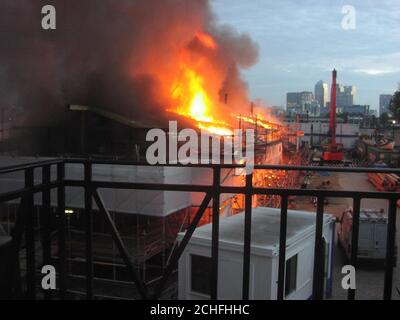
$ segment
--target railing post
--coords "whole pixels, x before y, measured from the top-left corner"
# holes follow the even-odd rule
[[[220,198],[220,189],[221,171],[220,167],[215,166],[213,169],[213,208],[212,217],[212,259],[211,282],[211,300],[217,300],[218,296],[218,269],[219,247],[219,230]]]
[[[25,194],[21,199],[16,218],[15,225],[11,233],[12,239],[11,247],[9,253],[8,257],[8,261],[6,269],[6,287],[5,291],[10,295],[9,297],[10,299],[14,298],[17,299],[22,296],[22,290],[20,260],[20,248],[22,240],[23,233],[26,228],[27,218],[26,199],[27,201]]]
[[[352,243],[351,252],[350,265],[356,267],[357,263],[358,249],[359,229],[360,211],[360,204],[361,200],[359,197],[355,197],[353,203],[353,211],[352,232],[352,236],[351,245]],[[355,298],[355,289],[349,289],[348,292],[348,300],[354,300]]]
[[[204,198],[201,204],[192,221],[187,228],[186,232],[183,238],[180,242],[179,246],[175,247],[170,257],[169,261],[161,279],[156,288],[152,297],[152,299],[159,299],[162,293],[165,284],[168,278],[171,274],[183,252],[190,240],[196,228],[204,214],[204,213],[208,206],[211,200],[211,196],[208,192]]]
[[[250,276],[250,270],[251,248],[251,232],[252,210],[252,194],[253,178],[253,174],[247,174],[246,177],[246,186],[245,203],[244,240],[243,268],[242,296],[243,301],[249,299],[250,280],[249,282]]]
[[[388,224],[387,231],[386,254],[385,276],[384,279],[384,300],[391,300],[392,296],[393,278],[393,270],[395,263],[395,241],[396,225],[397,203],[397,199],[395,198],[389,200]]]
[[[66,282],[67,278],[66,261],[66,226],[65,203],[65,187],[64,183],[65,173],[65,163],[61,163],[57,165],[57,179],[58,185],[57,189],[58,213],[58,250],[59,266],[58,264],[59,272],[59,277],[60,299],[65,299],[66,293]]]
[[[51,265],[51,202],[51,193],[49,185],[50,183],[51,168],[50,165],[45,165],[47,166],[42,167],[42,184],[45,185],[42,194],[42,214],[43,228],[42,235],[43,257],[43,265]],[[47,300],[51,298],[51,295],[49,290],[44,291],[44,296]]]
[[[86,240],[86,296],[88,300],[93,299],[93,250],[92,246],[93,228],[92,198],[91,179],[92,181],[92,165],[90,162],[86,162],[84,166],[85,186],[85,218]]]
[[[324,257],[322,256],[323,250],[323,245],[322,241],[323,233],[323,226],[324,196],[318,196],[316,218],[316,226],[315,241],[314,258],[313,281],[313,300],[323,300],[324,292]]]
[[[119,252],[127,267],[132,276],[140,295],[141,295],[142,299],[148,299],[147,289],[145,285],[138,275],[135,269],[134,264],[128,251],[122,240],[122,238],[110,214],[106,208],[104,203],[101,197],[96,189],[93,189],[92,192],[96,203],[99,209],[99,211],[103,213],[108,223],[111,228],[112,235],[116,245],[117,245]]]
[[[287,225],[287,220],[288,198],[287,194],[281,197],[281,210],[280,231],[279,254],[278,285],[278,289],[277,300],[283,300],[285,295],[285,279],[286,257],[286,247]]]
[[[26,208],[25,206],[26,214],[26,253],[27,265],[26,263],[27,271],[27,298],[32,300],[36,298],[36,283],[35,279],[36,275],[35,248],[34,221],[35,223],[34,210],[34,201],[33,192],[29,191],[26,196]],[[34,172],[32,168],[30,168],[25,170],[25,189],[31,189],[34,185]]]

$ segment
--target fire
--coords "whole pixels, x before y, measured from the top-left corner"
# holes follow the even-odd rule
[[[205,98],[206,100],[206,98],[203,92],[198,92],[194,97],[192,102],[191,104],[190,111],[191,115],[197,119],[202,119],[206,118],[205,113],[206,115],[206,108],[207,110]]]
[[[188,115],[192,118],[198,121],[205,122],[214,122],[213,116],[209,115],[209,110],[210,100],[208,96],[203,87],[203,83],[204,81],[202,77],[196,74],[193,70],[187,69],[186,73],[186,77],[188,81],[188,91],[190,99],[189,104],[186,108],[188,109]]]
[[[237,124],[237,120],[269,130],[274,128],[274,124],[264,119],[263,115],[251,116],[238,116],[227,110],[225,105],[220,101],[220,89],[222,84],[225,80],[218,72],[218,68],[210,64],[208,54],[215,56],[214,51],[218,50],[218,46],[214,38],[209,34],[202,32],[196,32],[193,37],[193,41],[203,48],[199,51],[191,51],[187,48],[182,49],[179,56],[179,71],[176,77],[172,83],[171,94],[173,108],[169,110],[178,114],[196,121],[199,129],[208,131],[213,134],[225,136],[234,134],[232,124]],[[243,107],[244,111],[248,107],[244,105]]]
[[[205,130],[209,132],[210,133],[221,136],[232,136],[234,131],[228,128],[221,127],[210,125],[199,123],[198,127],[203,130]]]
[[[258,115],[257,116],[256,118],[243,116],[236,116],[236,118],[241,120],[247,123],[254,124],[252,125],[257,125],[265,129],[272,129],[273,127],[267,121],[263,120],[263,118]]]
[[[182,63],[181,67],[183,71],[183,77],[175,83],[172,95],[173,100],[178,104],[178,106],[175,112],[179,114],[197,121],[199,129],[206,130],[213,134],[222,135],[231,135],[234,133],[225,122],[215,119],[211,112],[215,108],[217,103],[213,103],[209,95],[206,91],[204,85],[204,78],[194,70],[189,67],[184,63]]]
[[[217,45],[213,38],[209,35],[202,32],[198,32],[196,33],[196,37],[206,48],[213,49],[217,49]]]

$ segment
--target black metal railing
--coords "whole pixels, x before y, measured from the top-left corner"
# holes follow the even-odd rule
[[[230,169],[243,168],[243,165],[189,165],[185,167],[208,168],[213,171],[213,183],[208,185],[166,184],[131,182],[99,181],[93,180],[92,171],[94,165],[136,166],[140,164],[125,161],[103,161],[80,159],[60,159],[9,167],[0,169],[0,175],[16,172],[24,172],[24,188],[0,194],[0,203],[21,198],[7,261],[6,284],[3,294],[6,298],[25,297],[29,299],[36,299],[36,262],[34,222],[33,214],[34,204],[34,194],[42,193],[42,209],[44,213],[42,238],[43,248],[43,265],[50,264],[51,254],[51,223],[52,217],[50,193],[52,189],[57,189],[57,220],[59,264],[57,268],[60,298],[65,299],[67,290],[66,226],[65,199],[66,187],[80,187],[84,189],[86,276],[86,299],[93,299],[93,200],[111,228],[113,239],[139,293],[142,299],[159,299],[166,284],[203,215],[212,200],[212,246],[211,299],[218,299],[219,218],[220,194],[243,194],[245,198],[245,210],[242,297],[249,300],[251,243],[252,195],[275,195],[281,197],[280,242],[277,299],[284,300],[287,219],[289,196],[308,196],[317,198],[313,283],[313,299],[324,299],[324,290],[323,223],[324,201],[327,197],[346,198],[353,198],[353,218],[352,243],[350,263],[356,266],[358,244],[360,205],[361,199],[385,199],[389,200],[387,243],[383,299],[390,300],[392,296],[393,270],[395,263],[396,204],[400,197],[399,192],[372,192],[340,190],[287,189],[259,187],[253,187],[253,174],[246,176],[245,186],[221,186],[221,169]],[[120,234],[109,213],[98,190],[101,189],[126,189],[160,191],[191,192],[204,193],[204,198],[179,245],[175,246],[161,279],[153,292],[149,292],[136,270],[130,254],[124,244]],[[290,166],[258,165],[254,170],[319,171],[361,173],[375,172],[400,174],[400,169]],[[26,292],[21,292],[21,280],[19,263],[21,242],[25,233],[25,242],[27,267],[26,278]],[[65,173],[67,164],[80,164],[84,166],[84,179],[67,179]],[[42,169],[42,182],[36,185],[34,178],[35,169]],[[348,300],[355,300],[355,289],[348,291]],[[57,174],[55,179],[51,179],[51,167],[56,167]],[[176,168],[178,165],[163,165]],[[47,293],[44,298],[50,298]]]

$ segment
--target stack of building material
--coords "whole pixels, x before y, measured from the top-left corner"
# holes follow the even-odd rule
[[[400,191],[400,178],[398,175],[394,174],[372,173],[368,173],[368,180],[374,185],[377,190],[382,191]]]

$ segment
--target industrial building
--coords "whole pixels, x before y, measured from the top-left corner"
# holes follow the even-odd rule
[[[320,145],[327,139],[329,128],[329,123],[326,121],[303,121],[298,123],[288,122],[288,126],[291,128],[297,127],[300,131],[304,132],[303,136],[299,137],[299,144],[306,143],[310,146],[316,146]],[[370,130],[361,128],[359,124],[351,123],[337,123],[337,130],[336,128],[338,142],[343,144],[345,148],[349,150],[353,148],[356,142],[362,134],[372,134],[374,130]]]
[[[114,182],[207,185],[213,182],[212,171],[206,168],[196,168],[152,167],[140,165],[145,158],[146,145],[145,134],[149,130],[148,125],[132,122],[127,118],[100,108],[73,105],[69,108],[71,115],[67,118],[71,126],[67,123],[68,131],[55,134],[53,138],[54,144],[43,146],[45,152],[52,155],[62,140],[68,142],[62,147],[70,157],[78,157],[82,154],[100,159],[113,160],[117,159],[133,161],[134,166],[102,165],[93,166],[91,179],[107,182]],[[162,275],[174,248],[178,232],[184,231],[191,222],[202,202],[202,193],[187,192],[105,189],[98,191],[104,200],[105,209],[109,211],[124,243],[134,262],[136,269],[146,283],[154,283]],[[96,221],[93,227],[93,266],[94,277],[98,278],[101,284],[99,296],[125,298],[132,295],[132,290],[115,290],[116,287],[125,286],[128,279],[123,260],[112,240],[112,236],[103,217],[97,213]],[[65,194],[65,202],[67,218],[67,270],[71,281],[74,285],[71,291],[74,296],[79,297],[83,295],[82,277],[85,273],[84,260],[84,229],[85,195],[80,188],[68,187]],[[255,163],[282,164],[284,152],[281,136],[277,131],[256,127],[257,141],[255,148]],[[220,196],[220,213],[221,217],[234,215],[244,209],[244,197],[236,194],[225,194]],[[15,225],[20,201],[13,201],[0,205],[0,224],[9,232]],[[14,174],[0,177],[0,191],[9,192],[24,185],[24,176]],[[244,179],[242,170],[221,169],[221,178],[223,183],[229,185],[240,185]],[[17,163],[28,163],[34,161],[47,161],[55,158],[4,157],[0,159],[3,168]],[[65,167],[65,178],[79,180],[84,178],[83,165],[71,164]],[[259,185],[284,183],[283,176],[281,180],[271,181],[270,174],[258,172],[255,183]],[[40,235],[40,223],[43,214],[41,197],[35,197],[35,223]],[[278,206],[277,197],[260,195],[254,199],[259,204]],[[207,207],[199,225],[211,223],[212,201]],[[57,193],[53,192],[50,199],[51,210],[56,213],[57,201]],[[173,297],[176,293],[176,285],[172,284],[164,297]],[[52,241],[52,255],[56,258],[58,254],[56,242]],[[34,181],[39,184],[41,180],[40,172],[36,172]],[[56,176],[56,168],[52,167],[51,175]]]

